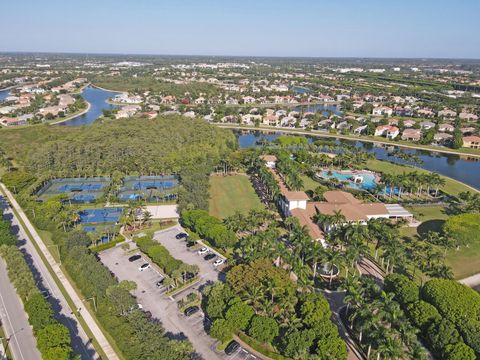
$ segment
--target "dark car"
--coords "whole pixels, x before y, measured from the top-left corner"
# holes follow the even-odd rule
[[[188,243],[187,241],[186,247],[188,248],[192,247],[196,245],[196,242],[194,241],[189,241]]]
[[[231,341],[228,346],[225,348],[225,352],[227,355],[231,355],[237,351],[237,350],[240,346],[238,342],[234,341]]]
[[[141,255],[137,254],[135,255],[134,255],[128,258],[130,259],[127,259],[131,262],[133,262],[139,260],[141,257]]]
[[[189,280],[195,277],[196,275],[195,273],[187,272],[184,277],[185,277],[185,280]]]
[[[158,288],[162,287],[165,279],[166,278],[162,278],[162,279],[156,282],[156,287]]]
[[[144,313],[147,318],[150,319],[151,319],[153,315],[152,314],[150,311],[145,311]]]
[[[190,316],[196,313],[200,310],[198,306],[192,306],[188,308],[184,311],[185,316],[189,317]]]
[[[210,253],[204,256],[204,260],[208,260],[207,261],[212,259],[216,257],[216,255],[212,253]]]
[[[185,239],[189,236],[185,233],[180,233],[176,235],[176,239]]]

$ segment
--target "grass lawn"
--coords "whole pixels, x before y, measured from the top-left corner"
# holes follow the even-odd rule
[[[252,209],[262,209],[264,208],[259,198],[256,194],[248,177],[243,175],[219,176],[215,175],[210,177],[210,199],[209,203],[210,215],[220,218],[228,217],[238,211],[245,213]]]
[[[451,267],[456,279],[461,279],[480,272],[480,241],[472,244],[468,247],[461,247],[459,250],[453,249],[448,250],[446,260],[446,264]],[[423,222],[418,228],[402,228],[400,233],[404,236],[408,236],[412,237],[419,234],[422,234],[430,230],[435,231],[440,231],[444,222],[448,217],[443,211],[442,207],[419,207],[408,207],[407,209],[414,214],[416,219],[417,219]]]
[[[368,161],[365,167],[370,170],[379,172],[380,171],[390,174],[395,175],[399,175],[403,173],[403,172],[407,173],[411,172],[416,171],[420,173],[431,173],[428,171],[423,169],[412,167],[394,164],[390,163],[390,162],[373,159]],[[472,191],[472,189],[458,181],[442,176],[446,180],[446,184],[443,189],[445,192],[455,196],[461,192],[468,191]]]
[[[321,184],[310,177],[305,175],[300,175],[301,179],[303,182],[303,190],[306,191],[310,190],[312,191],[319,186],[323,186]]]

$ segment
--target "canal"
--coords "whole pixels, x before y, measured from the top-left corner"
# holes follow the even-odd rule
[[[469,185],[480,190],[480,162],[478,158],[469,159],[467,156],[439,153],[432,151],[409,149],[398,147],[394,147],[406,153],[418,156],[423,161],[417,167],[444,175]],[[236,136],[240,147],[243,148],[254,147],[263,141],[271,141],[286,133],[276,132],[268,132],[249,130],[233,130]],[[338,144],[344,143],[349,144],[353,143],[358,148],[374,154],[377,159],[391,161],[400,164],[409,164],[406,161],[390,155],[391,151],[394,146],[384,146],[366,142],[350,140],[338,139],[334,141]],[[332,141],[332,138],[315,136],[301,135],[306,137],[311,142],[318,140]]]

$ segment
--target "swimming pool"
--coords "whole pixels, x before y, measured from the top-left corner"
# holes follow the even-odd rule
[[[341,172],[333,170],[334,171],[322,171],[318,174],[321,178],[330,179],[335,178],[342,182],[344,181],[348,182],[348,187],[356,189],[370,190],[378,186],[375,180],[375,176],[373,173],[365,172]],[[360,176],[364,179],[361,183],[357,183],[353,181],[353,176]]]

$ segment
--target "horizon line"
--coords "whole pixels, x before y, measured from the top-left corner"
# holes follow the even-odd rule
[[[402,57],[380,56],[309,56],[275,55],[229,55],[225,54],[219,55],[195,54],[184,54],[140,53],[106,52],[105,53],[99,52],[88,52],[66,51],[11,51],[9,50],[5,51],[1,50],[0,54],[47,54],[70,55],[103,55],[126,56],[148,56],[191,57],[207,57],[240,58],[263,58],[296,59],[355,59],[398,60],[473,60],[480,61],[480,58],[458,57],[459,58],[451,57]]]

